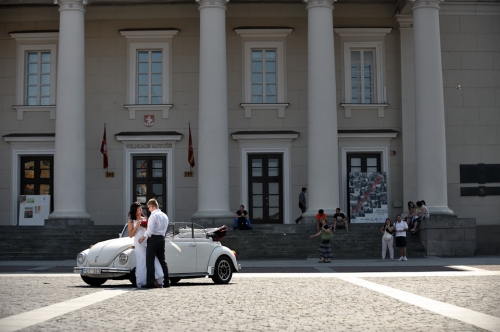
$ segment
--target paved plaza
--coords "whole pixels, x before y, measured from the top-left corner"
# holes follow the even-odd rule
[[[318,263],[316,259],[271,261],[240,261],[243,271],[235,274],[229,285],[216,285],[209,279],[182,280],[178,285],[167,289],[138,290],[125,281],[109,281],[100,287],[88,287],[77,274],[68,273],[74,262],[0,261],[0,331],[90,331],[94,330],[121,331],[353,331],[500,331],[500,257],[447,258],[430,257],[403,261],[359,260],[338,260],[330,264]]]

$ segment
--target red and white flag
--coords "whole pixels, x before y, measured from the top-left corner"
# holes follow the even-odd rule
[[[106,169],[108,168],[108,154],[106,136],[106,126],[104,126],[104,132],[101,145],[100,151],[103,155],[103,168]]]
[[[192,141],[192,137],[190,127],[190,123],[189,126],[189,145],[188,158],[188,162],[190,165],[190,167],[194,167],[195,165],[194,153]]]

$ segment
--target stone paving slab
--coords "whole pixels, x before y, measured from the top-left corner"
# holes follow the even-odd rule
[[[67,277],[59,277],[55,278],[34,276],[17,278],[13,277],[4,277],[0,276],[0,297],[2,304],[0,307],[0,318],[2,318],[32,310],[81,296],[100,291],[99,288],[86,287],[82,280],[71,276]]]
[[[500,317],[500,287],[500,276],[465,276],[461,277],[436,277],[376,278],[362,278],[373,282],[409,292],[435,300],[470,309],[497,317]]]
[[[315,278],[311,275],[307,278],[288,277],[270,278],[263,277],[255,278],[248,275],[234,278],[229,285],[216,285],[209,279],[193,279],[180,282],[178,286],[167,289],[135,290],[27,328],[22,331],[100,330],[133,331],[156,331],[160,330],[179,331],[369,331],[483,331],[476,327],[393,299],[384,295],[333,277],[329,278]],[[62,281],[73,288],[82,281],[76,278],[65,280],[58,279],[59,287],[63,288]],[[119,281],[111,281],[107,287],[120,287],[127,283]],[[433,282],[441,283],[442,278],[433,278]],[[152,304],[156,310],[151,309]]]

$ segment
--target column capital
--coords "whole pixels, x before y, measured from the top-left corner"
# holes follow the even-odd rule
[[[226,10],[227,8],[226,4],[230,1],[228,0],[195,0],[198,5],[198,9],[200,10],[204,8],[220,8]]]
[[[303,1],[306,5],[306,9],[312,8],[315,7],[326,7],[331,9],[332,11],[334,7],[334,2],[338,1],[336,0],[303,0]]]
[[[60,7],[59,11],[66,10],[78,10],[85,11],[85,8],[88,4],[89,0],[54,0],[54,4],[56,4]]]
[[[442,0],[410,0],[412,4],[412,10],[423,8],[433,8],[438,10],[440,9],[439,4],[444,1]]]
[[[408,15],[396,14],[394,17],[395,21],[399,24],[399,28],[402,29],[413,29],[413,17],[412,15]]]

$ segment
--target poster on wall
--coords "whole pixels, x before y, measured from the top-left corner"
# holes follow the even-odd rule
[[[44,220],[47,219],[50,212],[50,195],[20,195],[19,214],[19,226],[44,226]]]
[[[349,174],[349,195],[350,223],[383,223],[388,216],[387,199],[387,180],[385,172],[353,172]]]

